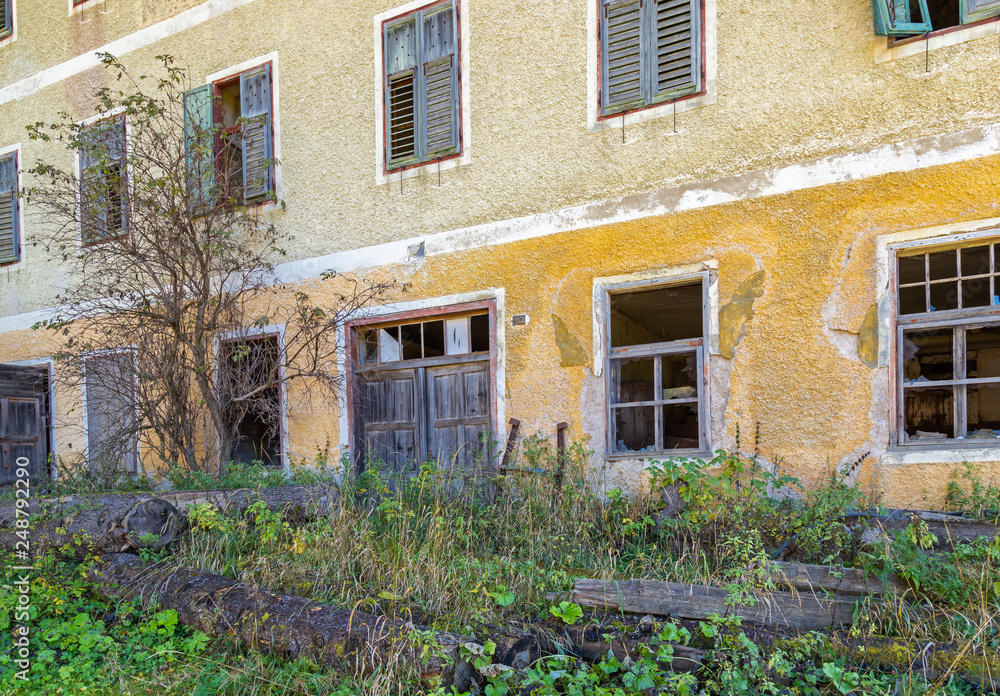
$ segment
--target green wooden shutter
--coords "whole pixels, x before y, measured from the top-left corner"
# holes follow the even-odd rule
[[[13,14],[11,4],[11,0],[0,0],[0,37],[8,35],[12,32]]]
[[[455,8],[451,2],[423,16],[422,56],[423,70],[421,82],[422,137],[421,159],[431,159],[455,152],[458,147],[458,77],[457,34]]]
[[[0,265],[19,261],[20,255],[18,216],[17,177],[17,163],[15,153],[0,158]]]
[[[127,226],[126,138],[124,116],[117,116],[99,122],[85,129],[81,137],[82,144],[80,152],[81,176],[80,186],[82,237],[84,245],[108,239],[124,231]]]
[[[388,26],[384,33],[385,89],[386,165],[404,164],[417,158],[417,91],[416,87],[417,49],[416,19],[412,17],[403,22]]]
[[[975,22],[1000,15],[1000,0],[960,0],[960,19],[962,24],[966,24]]]
[[[270,64],[242,74],[240,78],[241,116],[243,120],[242,141],[244,201],[248,201],[267,195],[272,189],[272,179],[273,163],[271,81]]]
[[[651,52],[655,67],[651,72],[652,80],[650,101],[663,101],[698,92],[701,84],[701,51],[700,0],[650,0],[653,17],[649,23],[652,36],[650,45],[656,48]]]
[[[645,52],[642,39],[646,23],[644,16],[642,0],[604,0],[602,7],[601,26],[601,90],[602,110],[604,114],[614,113],[644,104],[645,64]]]
[[[185,150],[186,176],[189,207],[194,211],[201,211],[210,206],[213,196],[215,169],[213,100],[213,88],[210,83],[184,93]]]
[[[911,17],[909,0],[873,0],[874,34],[882,36],[909,36],[921,34],[932,31],[926,0],[918,0],[918,6],[921,15],[919,19]]]

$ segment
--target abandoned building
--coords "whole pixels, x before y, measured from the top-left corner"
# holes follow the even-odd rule
[[[526,432],[553,434],[559,421],[590,450],[596,485],[636,490],[649,462],[676,455],[706,458],[722,447],[757,448],[764,459],[809,482],[845,467],[887,503],[899,506],[940,505],[949,475],[967,461],[994,482],[1000,474],[1000,49],[1000,0],[814,0],[808,3],[740,0],[496,0],[263,2],[256,0],[0,0],[0,438],[4,481],[26,451],[50,474],[102,452],[108,419],[128,417],[127,389],[108,396],[89,378],[120,367],[129,350],[88,359],[81,389],[59,389],[52,378],[55,337],[31,327],[51,313],[58,292],[73,280],[31,240],[45,222],[18,191],[36,157],[72,158],[64,149],[27,138],[25,126],[66,113],[86,124],[95,119],[95,94],[109,79],[96,53],[107,51],[140,72],[154,70],[158,54],[175,55],[194,83],[184,103],[192,116],[223,128],[216,153],[245,189],[246,203],[296,240],[277,275],[322,297],[322,273],[385,273],[408,287],[405,296],[377,306],[342,329],[347,350],[341,368],[362,386],[334,412],[322,413],[280,388],[267,393],[282,409],[277,430],[248,415],[232,458],[285,467],[332,444],[333,456],[369,451],[404,468],[429,454],[468,465],[484,435],[503,443],[511,417]],[[115,454],[127,474],[155,468],[149,453],[133,446]],[[268,360],[282,361],[282,328],[266,330],[253,349]],[[256,149],[240,145],[240,123],[257,123]],[[122,119],[108,152],[127,147],[127,119]],[[86,176],[90,164],[63,162]]]

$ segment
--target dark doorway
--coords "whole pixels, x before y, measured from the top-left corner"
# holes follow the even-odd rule
[[[261,463],[267,466],[281,466],[281,413],[282,405],[279,385],[280,347],[277,335],[267,335],[257,338],[223,342],[221,354],[223,369],[224,391],[228,389],[228,421],[234,444],[229,454],[230,461],[242,464]]]

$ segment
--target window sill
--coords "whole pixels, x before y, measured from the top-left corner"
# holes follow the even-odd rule
[[[436,176],[439,171],[444,172],[459,166],[468,164],[472,161],[467,148],[462,151],[439,159],[422,163],[412,164],[388,170],[383,165],[377,177],[377,185],[382,185],[403,180],[419,177],[425,175]]]
[[[990,443],[955,442],[920,445],[892,445],[886,454],[882,455],[880,463],[900,465],[921,464],[961,464],[965,462],[994,462],[1000,460],[1000,438]]]
[[[625,126],[661,119],[672,119],[675,112],[679,114],[714,104],[718,101],[714,81],[707,84],[701,92],[675,100],[637,108],[619,113],[607,115],[598,115],[588,128],[589,132],[593,133],[622,128],[623,118]]]
[[[712,453],[698,450],[675,450],[666,452],[642,452],[620,453],[609,453],[604,456],[609,461],[664,460],[679,457],[708,460],[712,457]]]
[[[920,36],[893,40],[889,37],[875,37],[874,59],[877,64],[911,56],[922,55],[926,52],[964,43],[976,39],[997,35],[1000,31],[1000,18],[992,18],[973,24],[957,27],[953,27],[933,32],[926,37]]]

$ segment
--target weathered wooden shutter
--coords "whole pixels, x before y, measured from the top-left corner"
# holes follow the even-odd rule
[[[616,113],[643,103],[645,75],[643,36],[646,23],[643,11],[643,0],[604,0],[601,21],[601,93],[603,114]]]
[[[420,159],[430,159],[454,152],[458,146],[458,69],[456,16],[454,4],[450,4],[423,16],[422,57],[422,78],[421,83],[423,120],[423,146]]]
[[[918,0],[918,5],[921,15],[919,19],[911,16],[909,0],[873,0],[874,34],[882,36],[908,36],[926,33],[932,30],[928,9],[925,0]]]
[[[700,0],[649,0],[654,17],[649,24],[652,35],[649,46],[656,48],[652,53],[654,68],[651,72],[651,101],[663,101],[699,91],[701,81]]]
[[[17,183],[17,163],[15,153],[0,158],[0,264],[12,263],[19,260],[20,248],[19,239]]]
[[[981,21],[981,20],[1000,15],[1000,0],[960,0],[960,20],[962,24],[966,24]]]
[[[386,158],[387,164],[391,165],[412,160],[418,156],[416,127],[417,119],[417,43],[416,20],[412,19],[390,26],[385,29],[384,48],[385,64]]]
[[[0,0],[0,36],[4,36],[12,32],[12,22],[13,20],[11,4],[11,0]]]
[[[124,116],[103,120],[85,131],[86,147],[80,151],[81,174],[80,191],[81,200],[82,240],[85,245],[110,238],[127,228],[126,136]]]
[[[117,353],[87,358],[85,362],[87,460],[90,467],[96,470],[120,470],[130,474],[138,472],[138,456],[136,434],[135,391],[135,371],[134,358],[131,354]]]
[[[215,174],[213,96],[213,88],[210,83],[186,92],[184,96],[185,152],[187,188],[191,210],[201,210],[209,206],[212,200]]]
[[[241,116],[243,123],[242,139],[244,200],[247,201],[264,196],[272,189],[272,166],[273,162],[271,80],[270,65],[266,65],[243,74],[240,78]]]

